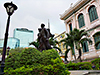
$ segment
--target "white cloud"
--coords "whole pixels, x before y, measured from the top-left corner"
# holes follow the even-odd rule
[[[69,0],[71,1],[67,0],[13,0],[13,4],[14,3],[18,6],[18,10],[16,10],[14,14],[11,17],[11,21],[9,31],[9,35],[10,37],[13,36],[13,30],[16,28],[20,28],[24,27],[34,31],[35,35],[34,34],[34,39],[35,41],[38,32],[38,28],[39,28],[41,23],[45,23],[46,25],[47,28],[48,26],[48,18],[50,21],[50,25],[51,31],[54,35],[54,33],[59,33],[59,34],[63,32],[64,30],[65,32],[65,26],[64,21],[63,23],[60,19],[59,13],[60,14],[64,13],[65,10],[69,8],[69,7],[72,2],[76,2],[78,0]],[[10,0],[0,0],[0,38],[4,37],[4,33],[6,26],[6,24],[7,14],[4,7],[3,8],[3,3],[8,2],[10,2]]]

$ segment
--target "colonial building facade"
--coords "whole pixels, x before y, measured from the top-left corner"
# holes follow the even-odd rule
[[[95,58],[100,57],[100,44],[96,47],[95,48],[95,43],[98,41],[100,41],[100,0],[79,0],[79,1],[67,10],[62,14],[61,14],[60,18],[62,21],[63,19],[66,27],[66,32],[68,33],[74,29],[75,28],[80,29],[78,30],[82,30],[85,29],[89,34],[88,38],[90,38],[93,42],[93,44],[91,45],[87,44],[89,43],[87,42],[82,43],[84,44],[84,46],[82,50],[82,60],[87,60]],[[74,58],[71,51],[70,51],[68,55],[68,60],[69,60],[73,61],[74,59]],[[78,50],[75,49],[75,55],[78,56]]]

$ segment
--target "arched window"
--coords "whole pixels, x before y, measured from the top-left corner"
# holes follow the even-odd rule
[[[100,41],[100,32],[98,32],[93,35],[95,43],[98,43],[96,42]],[[97,50],[100,49],[100,42],[97,47],[96,45],[96,48]]]
[[[88,52],[89,51],[88,46],[88,45],[87,41],[84,41],[83,44],[83,52]]]
[[[98,18],[97,12],[95,6],[94,5],[90,7],[88,11],[89,12],[90,22],[91,22]]]
[[[69,26],[70,31],[72,31],[72,23],[70,23]]]
[[[83,14],[81,14],[83,13],[79,14],[78,18],[79,28],[83,27],[84,26],[85,26]]]

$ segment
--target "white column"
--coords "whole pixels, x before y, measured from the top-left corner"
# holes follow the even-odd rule
[[[69,25],[65,22],[64,21],[66,28],[66,33],[69,33]]]

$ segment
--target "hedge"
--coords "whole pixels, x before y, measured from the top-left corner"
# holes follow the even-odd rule
[[[59,55],[56,50],[53,49],[49,50],[45,50],[42,52],[39,51],[33,48],[30,48],[22,50],[19,52],[18,51],[16,52],[9,53],[11,54],[6,58],[5,63],[5,75],[70,75],[70,71],[69,73],[68,71],[69,70],[65,69],[65,65],[62,61]]]
[[[66,64],[66,68],[69,70],[92,70],[92,64],[89,62],[85,62],[73,63],[69,62],[71,63]]]

